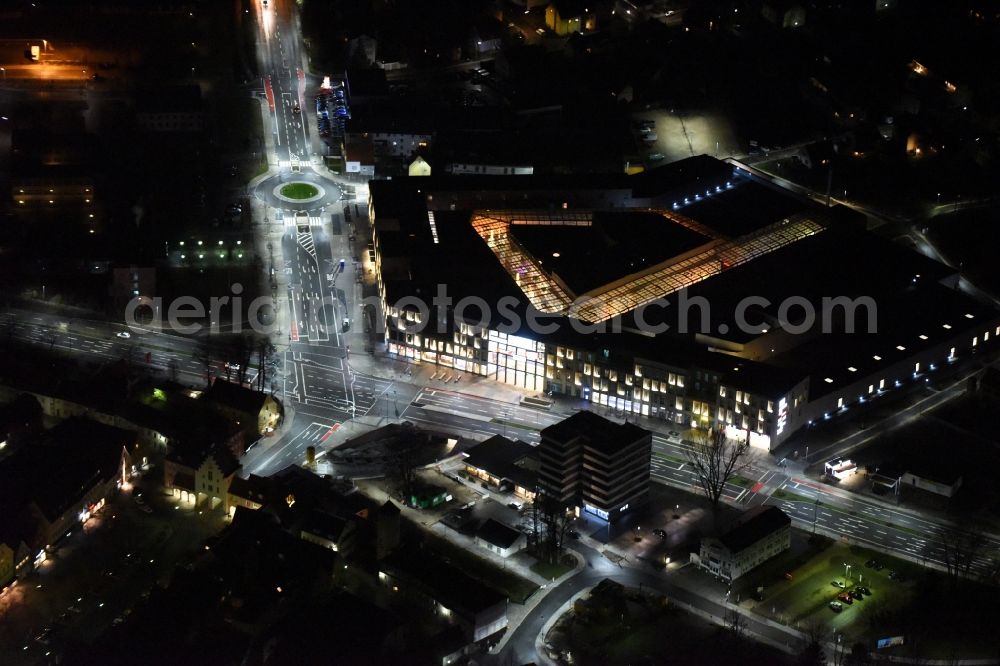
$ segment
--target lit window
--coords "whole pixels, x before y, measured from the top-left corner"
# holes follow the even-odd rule
[[[967,313],[963,316],[968,319],[973,319],[974,317],[971,313]]]
[[[881,360],[881,356],[877,355],[874,355],[873,358],[874,360],[879,361]]]
[[[832,384],[834,380],[832,378],[828,377],[827,377],[823,380],[827,383]]]
[[[927,340],[928,338],[928,336],[922,334],[917,337],[922,340]]]
[[[953,327],[952,326],[948,324],[943,324],[943,328],[949,330]]]
[[[897,344],[896,349],[900,351],[905,351],[906,349],[906,347],[902,345],[898,345]]]
[[[851,366],[847,368],[851,373],[857,372],[857,368],[853,366]]]

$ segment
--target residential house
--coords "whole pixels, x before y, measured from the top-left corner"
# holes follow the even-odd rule
[[[494,519],[490,518],[485,521],[476,532],[475,540],[478,545],[505,558],[524,548],[527,544],[527,537],[524,533]]]
[[[221,413],[235,420],[249,432],[257,435],[270,433],[278,426],[281,416],[280,404],[270,395],[233,382],[216,379],[204,397]]]
[[[230,484],[240,467],[239,461],[227,447],[211,444],[189,444],[176,448],[167,455],[164,461],[164,487],[171,491],[174,497],[193,506],[200,506],[207,502],[210,510],[228,501]],[[224,510],[228,512],[229,507],[225,505]]]
[[[573,33],[588,32],[596,30],[598,26],[597,11],[593,8],[598,4],[598,0],[555,0],[547,5],[545,12],[545,25],[558,36],[565,36]]]

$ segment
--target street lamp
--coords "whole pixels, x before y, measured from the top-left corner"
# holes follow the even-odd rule
[[[6,69],[2,67],[0,67],[0,72],[2,72],[3,78],[3,80],[6,80]]]
[[[851,567],[852,566],[845,562],[844,564],[845,568],[845,578],[848,578]]]

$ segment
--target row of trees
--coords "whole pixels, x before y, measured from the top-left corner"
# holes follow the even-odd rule
[[[211,384],[212,370],[217,367],[224,372],[227,381],[234,381],[242,385],[249,384],[249,369],[255,365],[258,372],[252,387],[263,392],[267,388],[273,389],[279,362],[276,348],[268,337],[249,332],[243,334],[214,336],[201,338],[194,356],[203,367],[205,374],[206,385]]]

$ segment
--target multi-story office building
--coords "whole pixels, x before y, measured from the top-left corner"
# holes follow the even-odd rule
[[[857,228],[855,215],[841,207],[827,208],[778,187],[735,164],[700,156],[636,175],[514,176],[444,176],[371,182],[369,210],[373,225],[372,254],[385,326],[383,337],[388,355],[416,363],[437,364],[533,391],[571,396],[624,413],[666,420],[683,428],[721,427],[765,450],[773,450],[811,420],[829,418],[928,376],[940,367],[980,354],[1000,336],[1000,312],[957,291],[958,272],[951,268]],[[443,287],[449,300],[435,300]]]
[[[647,501],[650,483],[651,433],[633,424],[619,424],[588,411],[581,411],[559,423],[543,429],[538,451],[541,464],[538,476],[539,491],[581,511],[614,522],[631,509],[638,508]]]

